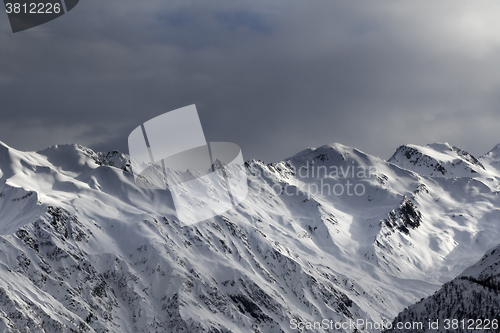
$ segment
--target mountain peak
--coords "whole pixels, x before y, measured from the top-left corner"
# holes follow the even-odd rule
[[[467,177],[481,172],[485,170],[483,164],[475,157],[463,149],[453,146],[447,143],[433,143],[425,146],[421,146],[409,144],[400,146],[388,161],[403,168],[411,170],[423,175],[438,177]]]
[[[436,151],[438,151],[444,153],[451,151],[453,151],[454,146],[453,148],[448,142],[441,143],[438,142],[434,143],[430,143],[426,145],[428,147]]]
[[[482,156],[480,157],[483,158],[487,158],[500,159],[500,143],[498,144],[488,152]]]
[[[345,160],[349,156],[360,155],[364,157],[369,156],[356,148],[355,148],[338,143],[332,143],[330,144],[324,145],[317,148],[308,148],[303,150],[289,158],[285,159],[285,161],[290,160],[295,160],[299,161],[312,160],[319,159],[323,161],[328,160],[334,160],[338,159]]]

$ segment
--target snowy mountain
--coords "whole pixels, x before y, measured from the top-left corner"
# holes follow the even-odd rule
[[[390,330],[386,332],[409,332],[404,329],[396,329],[398,323],[412,323],[412,332],[470,332],[476,330],[491,332],[500,332],[500,246],[487,252],[481,260],[467,269],[455,279],[445,284],[441,289],[431,296],[407,308],[397,316],[392,324],[395,329]],[[421,327],[414,326],[416,322],[421,323]]]
[[[22,152],[0,144],[0,332],[297,332],[379,332],[370,323],[388,323],[407,306],[433,293],[483,256],[486,251],[499,243],[500,177],[495,165],[495,153],[477,159],[463,150],[440,144],[423,147],[403,145],[388,162],[339,144],[307,149],[284,161],[268,165],[254,160],[245,163],[250,193],[244,202],[221,216],[185,227],[178,221],[169,191],[137,187],[132,173],[134,162],[121,152],[99,153],[77,145],[54,146],[38,152]],[[354,328],[347,324],[355,320],[366,321]]]
[[[453,147],[446,143],[434,143],[423,147],[412,145],[404,145],[398,148],[394,155],[388,161],[407,169],[412,170],[422,175],[441,177],[465,177],[485,171],[485,168],[479,160],[467,152],[457,147]]]
[[[500,144],[498,144],[490,151],[484,155],[479,158],[485,165],[489,166],[489,171],[492,172],[500,172]]]

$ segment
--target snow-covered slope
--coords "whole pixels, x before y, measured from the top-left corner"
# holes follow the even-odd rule
[[[317,332],[336,331],[327,328],[307,329],[308,325],[325,319],[341,323],[359,319],[388,323],[405,307],[438,290],[442,283],[451,280],[499,242],[500,229],[499,176],[463,151],[411,146],[448,168],[454,177],[434,176],[424,164],[415,169],[411,154],[398,153],[388,162],[339,144],[308,149],[282,162],[269,165],[253,160],[245,163],[250,194],[243,203],[219,217],[186,227],[178,223],[169,191],[140,188],[130,172],[134,162],[119,152],[104,154],[76,145],[55,146],[38,152],[21,152],[1,144],[0,149],[0,331],[57,332],[296,332],[295,327]],[[457,163],[444,163],[444,155],[459,158],[467,168],[455,168]],[[353,332],[348,328],[337,331]]]
[[[431,296],[407,308],[398,315],[392,324],[396,328],[387,332],[408,332],[408,329],[397,329],[398,325],[411,323],[413,332],[470,332],[474,331],[493,332],[500,332],[500,246],[487,252],[481,260],[467,269],[455,279],[445,284],[441,289]],[[417,323],[422,323],[421,329],[413,325]]]
[[[423,147],[415,145],[404,145],[399,147],[395,153],[388,161],[404,168],[415,171],[421,175],[425,175],[437,177],[470,177],[475,174],[484,172],[485,168],[481,162],[469,153],[457,147],[453,147],[446,143],[434,143]]]
[[[480,162],[484,165],[489,172],[499,176],[500,172],[500,144],[499,144],[494,147],[494,148],[484,155],[479,158]]]

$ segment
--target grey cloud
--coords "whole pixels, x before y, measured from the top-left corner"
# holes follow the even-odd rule
[[[208,141],[232,141],[241,146],[245,157],[275,161],[306,148],[339,141],[387,159],[400,144],[446,141],[480,155],[498,143],[500,69],[496,64],[499,55],[498,18],[500,6],[491,0],[474,4],[464,1],[444,1],[437,3],[410,1],[396,3],[383,0],[370,2],[282,1],[258,1],[250,3],[227,1],[170,3],[162,1],[107,1],[87,0],[81,2],[72,12],[50,23],[19,34],[7,34],[6,18],[0,22],[0,116],[0,139],[16,148],[34,150],[56,143],[77,142],[100,150],[127,149],[127,135],[140,123],[175,108],[196,103]]]

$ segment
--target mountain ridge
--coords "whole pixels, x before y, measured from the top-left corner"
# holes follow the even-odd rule
[[[182,226],[177,219],[172,200],[167,191],[137,187],[132,173],[134,162],[121,152],[99,153],[78,145],[58,145],[36,152],[20,152],[5,145],[0,148],[0,215],[4,223],[0,236],[2,242],[0,298],[4,311],[0,316],[3,332],[13,332],[25,326],[35,333],[41,329],[42,322],[49,323],[49,331],[122,332],[199,332],[203,331],[236,332],[293,332],[290,322],[313,323],[325,318],[340,322],[358,319],[389,322],[406,306],[438,290],[442,283],[452,279],[493,246],[500,232],[494,222],[498,216],[498,174],[486,170],[463,177],[435,177],[417,172],[339,144],[306,150],[282,162],[267,164],[253,160],[245,162],[250,194],[241,205],[216,218],[191,226]],[[374,331],[359,327],[358,332]]]

